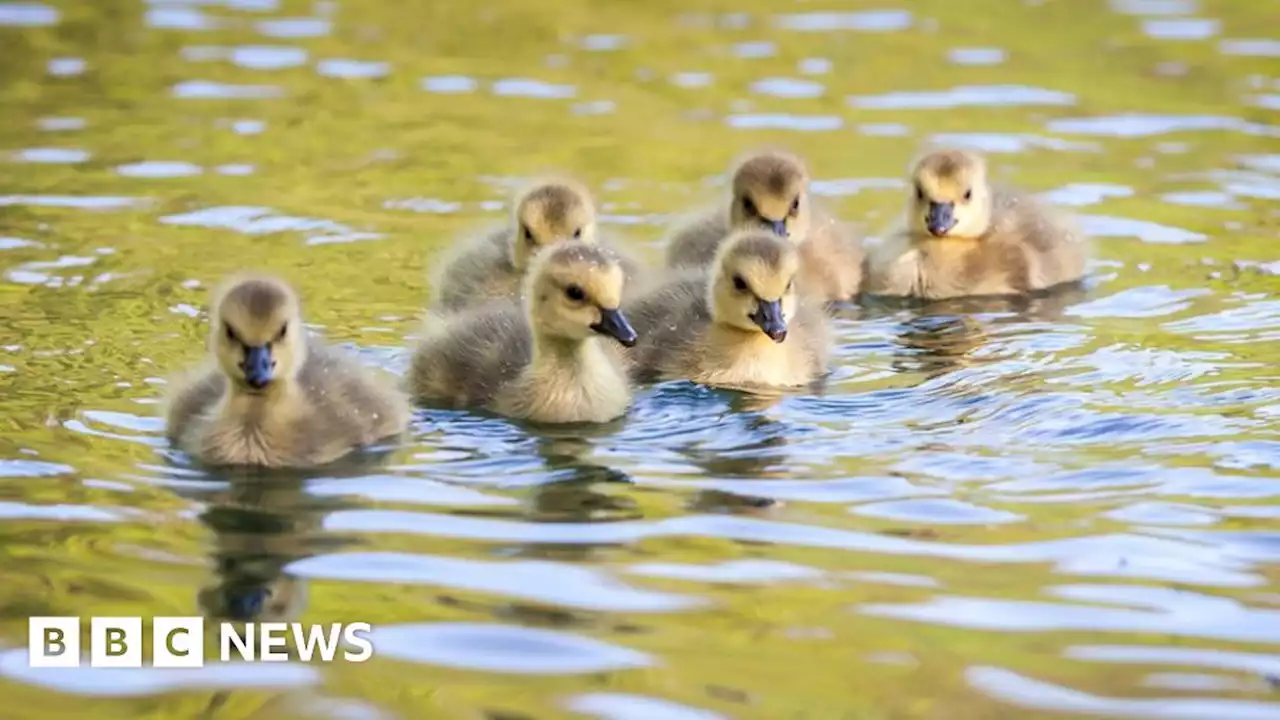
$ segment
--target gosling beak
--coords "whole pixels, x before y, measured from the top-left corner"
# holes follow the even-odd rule
[[[769,301],[759,300],[757,311],[749,316],[762,330],[769,337],[774,341],[779,343],[784,341],[787,335],[787,326],[784,318],[780,300]]]
[[[956,224],[954,216],[954,203],[949,202],[945,203],[930,202],[925,220],[928,231],[936,237],[941,237],[947,234]]]
[[[789,237],[789,230],[787,227],[785,220],[771,220],[765,219],[764,222],[766,227],[779,236],[785,238]]]
[[[626,347],[633,347],[637,340],[637,334],[623,313],[617,309],[609,309],[601,308],[601,318],[599,322],[591,325],[590,329],[597,333],[613,337],[620,343]]]
[[[241,365],[246,383],[254,389],[261,389],[265,387],[272,381],[275,362],[272,358],[270,346],[264,345],[246,347],[244,359]]]

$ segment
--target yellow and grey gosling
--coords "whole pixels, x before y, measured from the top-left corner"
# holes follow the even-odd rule
[[[571,239],[590,245],[599,244],[597,217],[593,198],[587,188],[575,180],[562,177],[547,177],[536,181],[517,194],[511,219],[505,226],[455,247],[440,263],[431,284],[435,291],[433,310],[446,313],[477,306],[498,298],[518,297],[526,270],[532,259],[545,248],[561,241]],[[638,263],[612,247],[628,279],[634,279],[641,269]]]
[[[623,305],[641,339],[629,353],[636,381],[686,379],[709,385],[741,388],[764,387],[790,387],[806,385],[826,373],[830,341],[827,320],[820,300],[803,294],[799,252],[793,244],[768,231],[755,229],[737,232],[721,245],[708,274],[690,271]]]
[[[206,464],[223,466],[304,467],[326,464],[356,449],[398,435],[406,428],[410,413],[408,402],[389,380],[340,351],[305,335],[296,294],[286,283],[268,276],[246,275],[233,278],[214,293],[206,362],[173,383],[165,403],[166,434],[178,447]]]
[[[720,245],[731,232],[754,228],[764,228],[795,243],[800,251],[800,270],[808,293],[825,301],[847,301],[858,295],[862,269],[862,247],[851,225],[839,220],[814,205],[809,190],[810,177],[804,162],[792,154],[779,151],[765,151],[751,154],[737,162],[732,171],[731,193],[724,204],[697,212],[678,223],[667,239],[665,264],[670,268],[705,268],[712,262]]]
[[[634,344],[637,335],[619,308],[625,284],[623,268],[610,251],[578,241],[566,241],[544,249],[532,263],[520,301],[497,302],[452,316],[430,316],[422,341],[414,351],[408,381],[411,394],[423,403],[454,408],[478,407],[509,417],[545,423],[604,422],[625,414],[633,396],[620,346]]]
[[[1083,279],[1088,251],[1087,239],[1065,215],[1026,193],[991,185],[987,178],[987,164],[983,156],[963,150],[945,149],[929,152],[913,164],[907,210],[897,227],[883,237],[866,241],[863,292],[873,295],[942,299],[969,296],[1017,295],[1043,290]]]

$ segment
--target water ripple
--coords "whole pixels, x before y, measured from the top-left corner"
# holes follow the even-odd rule
[[[0,4],[0,26],[33,27],[56,25],[60,20],[60,12],[56,9],[40,3],[4,2]]]
[[[667,612],[700,606],[705,602],[697,597],[649,591],[629,586],[594,570],[545,561],[484,562],[456,558],[386,552],[365,552],[312,557],[290,565],[289,571],[305,577],[378,583],[415,583],[510,596],[564,607],[605,612]]]
[[[941,91],[930,91],[894,92],[873,96],[849,96],[848,101],[851,106],[862,109],[948,109],[962,107],[994,107],[1028,105],[1071,106],[1076,104],[1075,94],[1039,88],[1017,85],[990,85],[986,86],[963,86]]]
[[[385,62],[369,61],[362,61],[350,59],[323,59],[316,64],[316,71],[323,76],[348,79],[363,78],[378,78],[387,76],[390,71],[390,64]]]
[[[378,656],[404,661],[511,674],[565,674],[596,673],[646,667],[654,662],[643,653],[568,633],[512,626],[465,623],[382,625],[370,635]]]
[[[1077,217],[1085,232],[1096,237],[1135,237],[1143,242],[1161,244],[1179,244],[1204,242],[1208,240],[1207,236],[1197,232],[1144,220],[1101,215],[1081,215]]]
[[[76,76],[84,73],[88,67],[86,62],[83,58],[69,57],[60,57],[49,60],[47,68],[48,73],[56,77],[67,77]]]
[[[291,663],[213,663],[200,668],[153,668],[123,669],[82,666],[70,668],[33,668],[28,666],[27,650],[0,651],[0,674],[14,681],[82,696],[111,697],[149,696],[186,690],[204,690],[214,688],[286,688],[311,686],[319,682],[321,677],[318,671],[306,665]]]
[[[1028,678],[1013,671],[994,667],[979,666],[968,669],[965,675],[971,685],[993,697],[1024,708],[1047,711],[1136,718],[1157,718],[1173,720],[1202,720],[1207,717],[1219,720],[1264,720],[1275,717],[1280,710],[1279,704],[1246,701],[1180,697],[1176,698],[1131,699],[1103,697]]]
[[[95,210],[120,209],[140,206],[145,203],[145,199],[129,197],[105,196],[24,195],[0,195],[0,207],[18,205],[24,205],[38,207],[73,208]]]
[[[914,555],[993,562],[1057,562],[1063,572],[1107,576],[1123,576],[1225,586],[1252,586],[1262,582],[1257,576],[1236,570],[1246,566],[1228,561],[1221,550],[1176,540],[1122,535],[1081,537],[1048,542],[984,546],[918,541],[874,534],[742,517],[693,515],[652,522],[618,522],[607,524],[555,523],[527,524],[517,522],[398,511],[345,510],[330,514],[324,526],[333,531],[379,533],[405,533],[473,540],[492,543],[553,543],[567,545],[629,544],[651,537],[702,536],[753,543],[766,543],[901,555]],[[1280,483],[1273,483],[1262,497],[1280,495]]]
[[[1219,51],[1226,55],[1257,57],[1280,57],[1280,40],[1255,38],[1257,39],[1224,39],[1219,44]]]
[[[285,93],[280,86],[267,85],[232,84],[201,80],[187,80],[174,85],[171,91],[174,97],[188,99],[263,99],[279,97]]]
[[[212,17],[193,7],[167,6],[149,7],[144,17],[145,24],[155,29],[198,30],[213,30],[225,25],[222,20]]]
[[[300,17],[298,18],[279,18],[262,20],[256,23],[256,27],[259,33],[265,36],[277,38],[309,38],[325,36],[330,34],[332,27],[330,21],[322,18],[312,18]]]
[[[743,114],[731,115],[726,118],[726,124],[733,128],[746,129],[782,129],[809,132],[819,132],[839,130],[845,122],[839,116],[829,115],[802,115],[773,113],[771,114]]]
[[[194,164],[181,161],[146,161],[117,166],[116,171],[120,176],[142,178],[169,178],[198,176],[203,173],[203,168]]]
[[[1244,642],[1280,642],[1280,612],[1248,609],[1226,600],[1220,600],[1207,607],[1174,591],[1165,591],[1172,602],[1142,609],[1115,608],[1063,603],[1001,600],[975,597],[942,596],[923,604],[867,604],[858,609],[863,614],[929,623],[945,626],[1009,632],[1047,632],[1076,631],[1126,633],[1144,633],[1166,636],[1211,639]]]
[[[53,463],[20,459],[0,459],[0,478],[22,478],[51,477],[74,473],[75,469],[70,466]]]
[[[593,716],[602,720],[727,720],[726,716],[708,711],[687,707],[670,701],[636,695],[613,692],[596,692],[575,696],[565,703],[566,708],[575,713]]]
[[[1004,50],[999,48],[987,48],[976,47],[972,48],[954,48],[948,52],[948,59],[953,63],[959,65],[980,66],[997,65],[1003,63],[1006,59],[1006,54]]]
[[[817,569],[786,562],[766,560],[739,560],[710,565],[703,565],[668,563],[644,563],[633,565],[626,570],[630,573],[645,576],[712,583],[757,584],[773,584],[781,582],[822,579],[826,573]]]
[[[10,153],[10,157],[13,161],[40,164],[77,164],[87,161],[92,154],[84,150],[68,148],[27,148]]]
[[[525,97],[549,99],[564,99],[576,97],[577,89],[570,85],[560,85],[527,78],[511,78],[498,80],[493,83],[491,90],[496,96],[511,97]]]
[[[1203,40],[1216,36],[1220,31],[1221,24],[1219,20],[1203,18],[1180,18],[1176,19],[1152,19],[1142,22],[1142,30],[1145,35],[1153,38],[1169,40]]]
[[[1051,120],[1045,125],[1050,131],[1066,134],[1077,134],[1135,138],[1162,135],[1178,132],[1213,131],[1231,131],[1260,136],[1280,137],[1280,127],[1259,124],[1232,117],[1203,115],[1158,115],[1133,113],[1119,115],[1081,118],[1063,118]]]
[[[207,208],[180,214],[161,217],[160,222],[170,225],[228,229],[248,235],[262,235],[283,232],[317,233],[309,236],[306,242],[311,245],[381,238],[379,233],[357,232],[342,224],[330,220],[279,215],[269,208],[249,206],[227,206]]]
[[[464,76],[451,75],[447,76],[425,77],[422,81],[422,88],[428,92],[446,94],[464,94],[474,92],[478,84],[474,79]]]
[[[821,97],[826,91],[821,83],[790,78],[782,78],[764,78],[752,83],[751,88],[753,92],[783,98],[812,98]]]
[[[264,70],[271,70],[298,67],[306,64],[308,57],[307,51],[301,48],[282,46],[259,46],[240,46],[232,49],[229,58],[233,64],[247,69]]]
[[[856,12],[812,12],[782,15],[776,18],[775,23],[780,29],[805,32],[828,32],[846,30],[889,32],[904,30],[912,25],[912,14],[904,10],[871,10]]]
[[[982,507],[954,499],[941,498],[875,503],[852,508],[851,512],[860,515],[885,519],[928,524],[1000,524],[1024,521],[1025,517],[1019,514]]]
[[[1265,676],[1280,676],[1280,656],[1209,649],[1188,648],[1165,646],[1085,645],[1068,647],[1063,655],[1071,659],[1111,663],[1131,663],[1186,666],[1250,672]]]

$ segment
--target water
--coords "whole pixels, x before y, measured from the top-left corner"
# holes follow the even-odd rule
[[[1280,123],[1270,102],[1280,91],[1271,3],[1156,0],[899,4],[724,3],[458,4],[268,0],[102,2],[0,2],[0,533],[0,716],[288,718],[954,718],[1056,716],[1267,718],[1280,716],[1280,533],[1280,279]],[[543,170],[571,169],[597,188],[605,219],[638,253],[655,259],[664,221],[721,189],[717,173],[744,148],[780,143],[810,158],[823,201],[874,233],[901,207],[907,159],[932,137],[990,152],[996,174],[1073,208],[1099,240],[1087,291],[1028,303],[847,308],[838,321],[839,355],[825,393],[755,399],[674,382],[643,391],[627,419],[595,430],[536,431],[496,418],[453,412],[421,412],[409,442],[377,457],[306,475],[267,479],[204,473],[167,449],[154,413],[167,376],[200,356],[207,288],[226,273],[251,264],[284,273],[302,290],[308,322],[374,364],[401,370],[432,261],[453,237],[500,219],[513,183]],[[372,622],[381,654],[365,664],[209,665],[200,670],[38,671],[25,666],[26,618],[33,615],[181,615],[219,611],[265,589],[265,617]]]

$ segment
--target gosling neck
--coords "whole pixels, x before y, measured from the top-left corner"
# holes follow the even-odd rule
[[[591,337],[576,339],[550,336],[539,334],[534,337],[533,357],[532,361],[534,365],[542,365],[568,367],[575,367],[583,363],[595,339]]]
[[[717,322],[711,325],[712,344],[722,347],[734,347],[749,348],[753,347],[768,348],[781,346],[762,332],[752,329],[741,328],[727,323]]]

